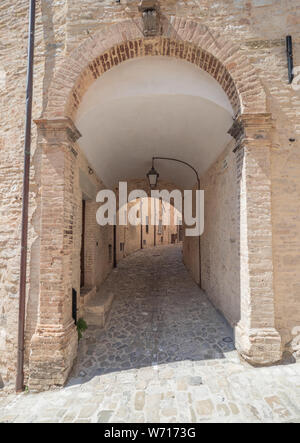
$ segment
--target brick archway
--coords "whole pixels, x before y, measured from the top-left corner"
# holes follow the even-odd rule
[[[54,385],[62,385],[68,376],[77,353],[77,334],[71,314],[72,282],[72,252],[74,211],[73,202],[76,185],[74,172],[77,167],[77,141],[80,135],[73,122],[84,93],[97,78],[115,65],[134,57],[162,55],[184,59],[205,70],[219,82],[227,94],[236,113],[236,118],[230,133],[236,140],[237,180],[239,234],[241,319],[236,328],[236,345],[242,357],[255,364],[269,364],[279,360],[281,356],[281,338],[275,328],[272,245],[270,149],[272,141],[272,117],[267,112],[265,94],[260,80],[247,60],[235,46],[213,35],[207,28],[195,22],[175,17],[163,28],[162,37],[145,39],[141,34],[140,27],[131,21],[111,26],[89,38],[66,58],[58,70],[49,89],[48,105],[41,119],[37,121],[42,157],[42,191],[41,250],[39,323],[31,342],[29,384],[32,389],[45,389]],[[257,253],[262,261],[257,266]],[[52,219],[54,213],[58,214],[54,223]]]
[[[121,62],[138,57],[159,55],[183,59],[194,64],[207,72],[218,81],[228,96],[236,113],[266,113],[266,97],[261,83],[255,71],[238,47],[215,35],[207,27],[192,21],[176,17],[172,17],[168,23],[164,23],[161,37],[144,38],[141,32],[142,22],[138,23],[129,20],[122,23],[113,25],[96,33],[93,37],[89,38],[69,55],[60,66],[53,80],[49,90],[49,100],[43,118],[52,119],[66,117],[73,119],[84,94],[89,87],[99,76]]]

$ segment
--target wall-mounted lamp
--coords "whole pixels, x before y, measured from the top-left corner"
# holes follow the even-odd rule
[[[156,36],[159,32],[159,21],[160,17],[159,10],[159,4],[158,0],[141,0],[139,6],[139,10],[142,14],[144,26],[143,32],[145,37],[149,37]]]
[[[289,83],[290,85],[293,81],[294,77],[293,68],[294,68],[293,63],[293,51],[292,38],[290,35],[286,37],[286,46],[288,65],[288,73]]]

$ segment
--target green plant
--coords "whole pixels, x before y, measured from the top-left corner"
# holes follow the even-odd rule
[[[87,324],[83,318],[80,318],[77,323],[78,339],[79,341],[83,336],[83,334],[88,328]]]

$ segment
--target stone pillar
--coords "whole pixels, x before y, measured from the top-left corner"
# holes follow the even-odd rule
[[[41,224],[40,269],[40,291],[38,324],[31,342],[29,376],[29,389],[38,391],[48,389],[53,386],[60,386],[64,384],[72,367],[75,358],[77,354],[78,336],[72,316],[72,261],[73,239],[74,205],[74,171],[77,166],[77,153],[74,147],[74,142],[81,136],[70,119],[58,119],[56,120],[42,120],[36,121],[38,128],[38,142],[41,147],[42,154],[41,167]]]
[[[281,359],[281,338],[275,327],[275,315],[273,277],[272,237],[271,204],[271,176],[270,159],[272,120],[270,114],[255,114],[251,115],[240,115],[229,132],[236,139],[237,143],[235,150],[237,162],[238,202],[240,239],[240,283],[241,305],[241,317],[235,331],[236,335],[236,346],[242,357],[251,363],[257,365],[271,364]]]

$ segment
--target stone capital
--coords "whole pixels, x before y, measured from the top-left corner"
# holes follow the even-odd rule
[[[73,121],[69,118],[49,119],[45,119],[41,118],[41,119],[34,120],[38,128],[41,133],[46,139],[50,139],[52,144],[56,139],[57,142],[64,141],[68,141],[74,143],[81,137],[81,133],[79,131],[76,127]]]
[[[261,145],[266,146],[266,141],[270,141],[270,133],[273,127],[273,122],[271,114],[267,113],[262,113],[258,114],[241,114],[235,119],[233,124],[227,133],[230,135],[236,140],[237,144],[233,152],[237,152],[242,145],[258,147]]]

